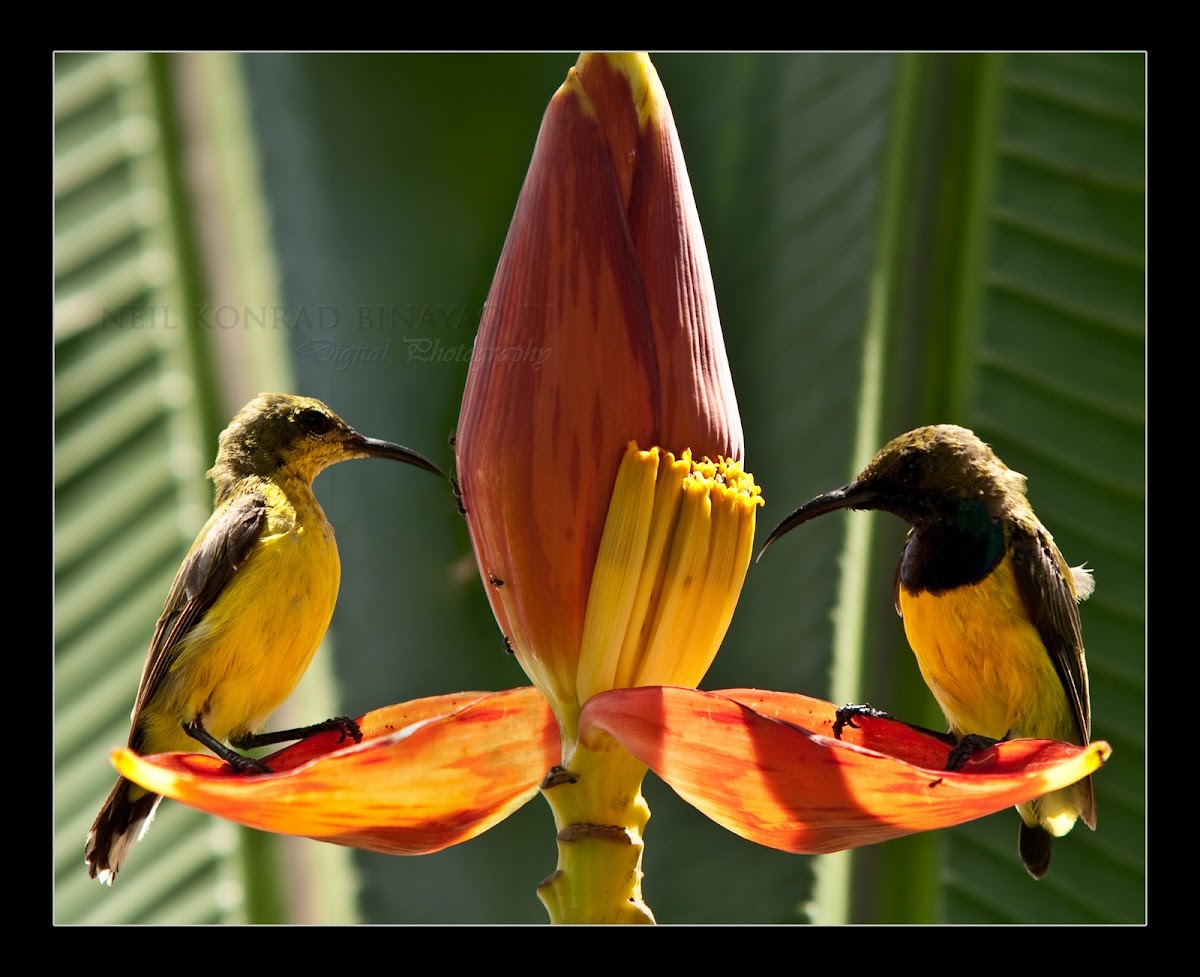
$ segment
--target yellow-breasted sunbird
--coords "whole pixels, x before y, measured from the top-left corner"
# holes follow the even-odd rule
[[[389,457],[445,477],[434,463],[406,447],[361,436],[320,400],[277,393],[259,395],[242,408],[219,437],[216,462],[207,475],[214,481],[214,511],[192,545],[173,582],[151,640],[131,718],[128,747],[140,754],[194,750],[199,743],[244,773],[265,772],[266,766],[233,750],[298,739],[321,729],[335,728],[360,740],[361,734],[353,720],[342,717],[310,727],[263,734],[257,732],[301,679],[330,623],[340,584],[340,563],[333,530],[311,489],[314,478],[328,466],[353,458]],[[129,850],[150,823],[161,798],[121,777],[110,792],[87,837],[85,855],[90,875],[110,885]]]
[[[1021,737],[1048,738],[1084,746],[1090,738],[1089,686],[1077,603],[1091,595],[1094,585],[1090,569],[1069,566],[1026,498],[1026,476],[1009,469],[973,431],[952,424],[921,427],[889,441],[851,483],[811,500],[790,513],[770,535],[763,548],[808,519],[839,509],[884,510],[911,524],[895,573],[895,604],[923,678],[946,717],[956,747],[950,765],[961,766],[985,742]],[[1097,821],[1094,789],[1090,778],[1020,806],[1019,854],[1029,874],[1040,879],[1048,870],[1052,839],[1068,833],[1079,816],[1093,830]]]

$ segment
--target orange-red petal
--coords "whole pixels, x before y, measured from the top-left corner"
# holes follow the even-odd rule
[[[240,776],[215,757],[197,754],[167,754],[141,758],[126,749],[114,751],[113,762],[119,773],[152,791],[247,826],[391,854],[425,854],[465,841],[492,827],[535,795],[547,771],[561,759],[558,727],[544,698],[534,687],[495,693],[469,692],[418,700],[370,712],[358,720],[364,735],[362,743],[339,742],[338,732],[322,733],[264,759],[273,773],[261,776]]]
[[[855,718],[859,728],[845,727],[839,740],[832,737],[836,706],[803,696],[745,689],[711,693],[668,686],[611,690],[592,697],[581,714],[581,739],[606,731],[692,805],[729,830],[759,844],[794,853],[826,853],[883,841],[914,832],[952,826],[1020,803],[1077,781],[1097,769],[1112,752],[1106,742],[1081,747],[1045,740],[1012,740],[978,753],[957,773],[943,769],[951,746],[937,737],[891,718]]]

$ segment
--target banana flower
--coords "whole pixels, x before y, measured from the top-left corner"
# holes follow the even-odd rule
[[[460,495],[482,582],[501,630],[534,686],[442,696],[380,709],[358,719],[365,738],[352,746],[324,733],[265,758],[272,774],[239,777],[213,756],[113,754],[118,771],[151,790],[252,827],[398,854],[435,852],[489,829],[540,792],[550,804],[557,825],[558,864],[537,890],[553,922],[654,922],[641,893],[643,833],[649,814],[640,787],[648,768],[716,823],[755,843],[794,853],[825,853],[964,822],[1055,790],[1093,772],[1110,754],[1106,743],[1078,747],[1047,741],[1010,741],[986,749],[955,773],[944,770],[950,746],[937,736],[883,716],[838,725],[834,705],[800,695],[756,690],[698,691],[732,617],[751,556],[760,489],[743,466],[743,436],[701,228],[668,100],[648,56],[581,55],[547,109],[476,338],[456,439]]]

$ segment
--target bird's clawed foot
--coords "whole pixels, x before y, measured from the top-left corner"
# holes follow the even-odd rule
[[[341,734],[338,743],[343,742],[349,737],[356,743],[362,742],[363,736],[362,731],[355,720],[346,716],[337,716],[308,728],[307,737],[326,730],[337,730]]]
[[[245,735],[238,739],[230,740],[238,749],[248,749],[256,747],[303,740],[322,732],[334,730],[340,732],[339,743],[345,741],[347,737],[352,738],[355,743],[361,742],[363,735],[360,728],[355,720],[346,716],[338,716],[309,726],[271,732]]]
[[[963,736],[949,753],[945,767],[946,771],[959,771],[972,756],[997,744],[1000,740],[995,739],[977,734],[968,734]]]
[[[204,727],[198,716],[192,723],[181,723],[185,733],[206,747],[240,774],[251,775],[271,774],[270,767],[258,760],[240,754],[215,738]]]
[[[833,737],[839,739],[846,726],[856,729],[860,728],[854,721],[854,717],[885,718],[891,718],[889,714],[881,710],[876,709],[868,704],[848,704],[837,709],[832,729]]]
[[[272,773],[271,769],[263,762],[231,751],[229,756],[223,758],[237,773],[245,775],[263,775]]]

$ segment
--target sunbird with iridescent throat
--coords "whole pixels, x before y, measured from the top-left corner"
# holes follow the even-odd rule
[[[903,518],[910,526],[895,574],[895,604],[922,675],[945,716],[957,746],[949,763],[956,769],[982,744],[1012,738],[1047,738],[1086,746],[1090,736],[1089,686],[1077,603],[1091,595],[1094,585],[1090,569],[1069,566],[1026,498],[1026,476],[1009,469],[974,432],[951,424],[921,427],[889,441],[850,484],[810,500],[787,516],[769,536],[763,548],[803,522],[836,509],[883,510]],[[1093,830],[1097,821],[1091,777],[1020,806],[1019,854],[1029,874],[1040,879],[1048,869],[1053,838],[1068,833],[1079,816]]]
[[[269,772],[263,763],[229,749],[226,742],[241,749],[302,738],[322,729],[338,729],[357,740],[362,736],[353,720],[341,717],[309,727],[263,734],[257,732],[302,677],[330,623],[340,584],[340,563],[333,530],[312,491],[312,481],[325,468],[345,460],[369,457],[393,458],[445,477],[436,464],[406,447],[361,436],[318,399],[282,394],[261,394],[244,406],[220,435],[216,462],[208,474],[215,484],[213,514],[194,541],[171,586],[149,648],[131,718],[128,747],[141,755],[190,750],[201,744],[243,773]],[[110,885],[129,850],[147,828],[161,798],[121,777],[109,794],[88,835],[84,852],[90,876]]]

